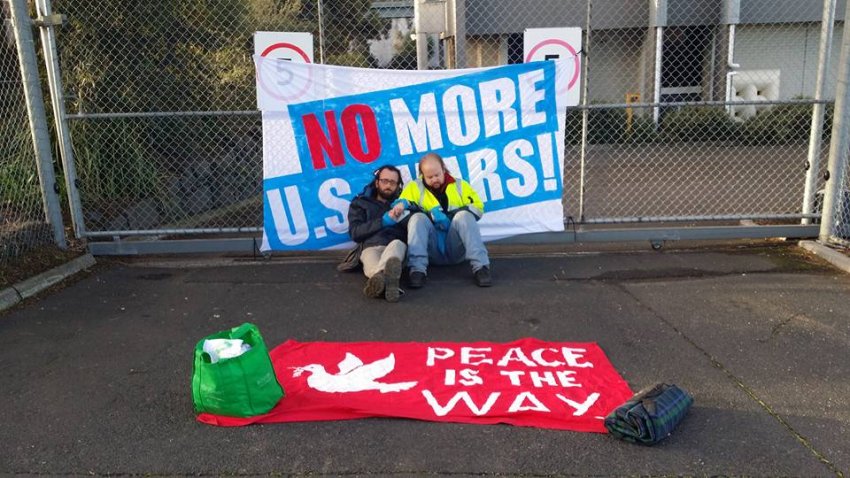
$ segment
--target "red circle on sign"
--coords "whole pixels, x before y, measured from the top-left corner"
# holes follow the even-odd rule
[[[549,45],[559,45],[564,47],[573,55],[574,67],[574,73],[566,88],[568,90],[574,86],[579,76],[579,59],[578,54],[572,46],[565,41],[558,39],[549,39],[541,42],[534,46],[526,57],[525,62],[529,62],[533,56],[541,47]],[[563,89],[559,91],[565,91]]]
[[[279,42],[268,46],[260,55],[263,59],[270,53],[276,50],[283,49],[294,51],[296,53],[301,56],[305,63],[311,63],[306,53],[295,44],[284,42]],[[286,97],[278,94],[268,87],[263,80],[262,74],[258,70],[258,77],[260,86],[271,96],[276,99],[282,101],[288,101],[299,97],[306,91],[309,86],[309,82],[305,83],[305,87],[293,95]]]
[[[283,48],[292,50],[299,54],[303,59],[305,63],[310,63],[309,57],[307,55],[302,49],[292,43],[280,42],[271,45],[262,52],[260,56],[265,57],[271,52],[275,50]]]

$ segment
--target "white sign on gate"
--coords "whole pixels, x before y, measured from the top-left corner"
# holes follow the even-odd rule
[[[254,52],[258,57],[302,63],[313,63],[313,37],[312,33],[296,32],[265,32],[259,31],[254,33]],[[289,78],[284,71],[278,71],[284,75],[273,80],[262,77],[262,69],[258,69],[256,89],[258,104],[261,104],[261,96],[268,95],[271,88],[264,87],[266,81],[285,81]],[[286,64],[274,60],[274,71],[281,70]],[[274,98],[284,102],[286,98]]]
[[[524,34],[524,50],[523,57],[525,62],[549,60],[558,60],[563,61],[567,64],[567,68],[562,69],[563,75],[556,79],[558,93],[566,92],[566,104],[558,107],[578,105],[580,97],[581,51],[582,29],[578,27],[569,28],[543,28],[525,29]]]

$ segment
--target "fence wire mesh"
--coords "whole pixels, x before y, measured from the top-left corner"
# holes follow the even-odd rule
[[[28,253],[40,247],[53,244],[53,234],[45,214],[34,149],[28,121],[26,104],[14,36],[9,23],[8,3],[2,1],[3,19],[0,52],[0,269],[12,264]]]
[[[524,30],[547,27],[581,27],[585,35],[582,56],[588,67],[586,98],[568,113],[564,197],[567,217],[590,223],[731,218],[798,221],[801,217],[822,29],[823,0],[667,0],[666,10],[656,11],[656,2],[607,0],[418,0],[373,1],[367,0],[244,0],[128,2],[116,0],[55,0],[54,11],[67,15],[69,22],[59,33],[59,52],[88,231],[199,230],[261,227],[262,127],[255,103],[252,35],[256,31],[300,31],[314,34],[315,61],[338,65],[397,69],[475,67],[523,62]],[[839,7],[823,98],[833,98],[844,12]],[[827,158],[832,105],[827,103],[818,159],[819,179]],[[583,134],[583,109],[588,115],[587,133]]]
[[[840,184],[843,186],[839,195],[834,214],[833,230],[830,240],[845,248],[850,248],[850,167],[845,164],[844,175],[844,179]]]

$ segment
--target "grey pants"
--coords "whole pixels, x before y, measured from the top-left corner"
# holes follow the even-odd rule
[[[411,216],[408,226],[408,245],[409,249],[408,262],[409,269],[426,273],[429,261],[438,264],[456,264],[469,259],[473,272],[484,266],[489,266],[489,258],[487,250],[483,242],[478,224],[474,215],[467,211],[459,211],[452,219],[448,232],[446,233],[444,250],[439,250],[437,234],[439,233],[429,217],[422,213],[416,213]]]
[[[371,246],[363,249],[361,253],[360,258],[365,276],[369,278],[385,269],[386,263],[390,258],[395,257],[403,262],[407,248],[406,244],[400,240],[393,240],[386,246]]]

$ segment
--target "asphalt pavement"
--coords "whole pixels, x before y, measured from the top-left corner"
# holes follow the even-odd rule
[[[425,289],[408,291],[396,305],[362,297],[363,276],[335,271],[335,256],[294,256],[264,260],[238,257],[99,260],[99,266],[0,314],[0,475],[187,475],[514,476],[655,476],[659,475],[850,476],[850,277],[791,244],[745,244],[653,251],[647,247],[596,252],[532,248],[493,250],[494,287],[477,289],[466,266],[433,268]],[[567,342],[597,342],[634,391],[657,382],[676,383],[696,398],[690,413],[670,437],[654,447],[635,446],[606,435],[498,425],[453,424],[386,418],[217,428],[194,420],[190,387],[193,345],[206,335],[247,321],[257,324],[270,348],[290,338],[302,341],[511,341],[524,337]]]

